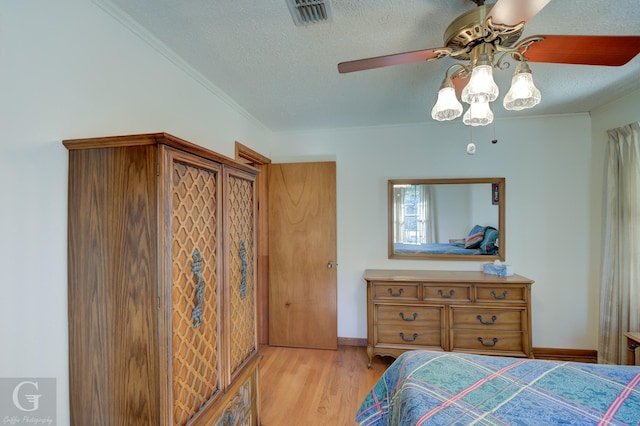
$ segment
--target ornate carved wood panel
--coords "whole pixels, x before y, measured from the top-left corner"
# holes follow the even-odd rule
[[[216,268],[218,260],[217,245],[218,239],[216,223],[218,219],[216,208],[218,172],[200,168],[174,161],[173,166],[171,191],[172,213],[171,221],[172,235],[171,241],[172,261],[172,354],[174,414],[174,423],[182,425],[221,389],[220,382],[219,326],[220,316],[220,286]]]
[[[254,313],[256,309],[255,286],[255,229],[254,180],[253,176],[243,176],[229,173],[226,180],[226,198],[228,236],[229,282],[230,314],[233,319],[229,336],[231,341],[230,350],[230,370],[233,375],[256,349],[256,319]]]

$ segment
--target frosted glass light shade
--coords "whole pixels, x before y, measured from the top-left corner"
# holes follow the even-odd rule
[[[431,115],[434,120],[443,121],[453,120],[461,115],[463,110],[462,104],[458,101],[453,87],[441,87],[438,93],[437,101],[433,108],[432,107]]]
[[[525,61],[519,63],[512,79],[512,85],[506,96],[504,97],[503,102],[505,109],[510,110],[520,110],[534,107],[536,105],[541,101],[541,92],[534,86],[531,70]]]
[[[483,54],[477,65],[473,68],[469,82],[465,87],[462,93],[462,100],[468,104],[492,102],[498,97],[499,91],[498,87],[493,79],[492,66],[488,60],[487,56]]]
[[[463,123],[467,125],[476,126],[484,126],[489,124],[493,122],[494,116],[487,101],[480,103],[472,103],[468,109],[465,113],[463,117]]]

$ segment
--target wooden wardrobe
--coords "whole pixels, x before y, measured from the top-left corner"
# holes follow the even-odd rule
[[[256,236],[255,169],[166,133],[63,141],[69,152],[68,245],[69,363],[71,425],[143,426],[168,425],[258,425],[258,358],[256,334]]]

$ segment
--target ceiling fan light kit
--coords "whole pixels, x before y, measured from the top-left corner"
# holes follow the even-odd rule
[[[452,120],[462,115],[463,107],[456,97],[455,89],[450,77],[446,77],[442,84],[438,93],[437,101],[432,109],[431,114],[433,119],[439,121],[445,121]]]
[[[462,110],[462,106],[455,97],[455,91],[453,91],[454,100],[449,92],[443,94],[443,91],[454,84],[448,76],[448,71],[457,66],[459,68],[453,75],[468,75],[471,67],[470,77],[462,92],[461,100],[471,105],[463,117],[463,124],[474,126],[484,126],[492,123],[494,115],[489,103],[495,101],[499,94],[499,89],[493,78],[493,68],[503,69],[508,67],[498,61],[494,66],[493,59],[493,53],[488,45],[482,43],[471,52],[471,65],[455,64],[447,70],[447,76],[445,80],[448,84],[443,83],[439,91],[437,100],[432,110],[432,118],[441,121],[452,120],[460,116],[452,113],[458,109]],[[520,110],[533,107],[539,103],[541,99],[540,91],[534,85],[530,68],[523,58],[519,63],[512,79],[512,86],[503,100],[504,107],[508,110]]]
[[[495,100],[499,94],[499,90],[493,78],[492,66],[488,60],[488,56],[484,53],[472,71],[470,79],[468,83],[464,88],[462,94],[462,100],[469,104],[476,103],[491,102]]]
[[[493,69],[505,70],[511,66],[502,59],[507,55],[520,62],[513,77],[511,87],[502,103],[506,109],[519,110],[533,107],[540,102],[541,96],[533,82],[531,71],[523,53],[531,44],[542,39],[536,38],[516,44],[524,29],[524,22],[513,25],[494,24],[490,12],[494,5],[485,5],[478,2],[477,8],[462,15],[452,22],[445,32],[445,45],[453,49],[449,55],[460,60],[469,60],[468,64],[458,63],[447,69],[447,75],[453,67],[459,68],[452,74],[453,78],[463,79],[468,77],[468,82],[462,91],[461,100],[470,105],[463,117],[463,124],[473,126],[484,126],[492,123],[494,115],[489,104],[498,98],[499,89],[493,78]],[[440,92],[434,110],[439,111],[446,109],[440,104]],[[440,121],[457,119],[452,114]],[[500,54],[496,61],[496,53]]]
[[[536,105],[541,101],[541,94],[534,84],[531,71],[526,61],[522,61],[518,65],[513,77],[511,87],[509,91],[503,100],[503,106],[508,110],[520,110],[534,107]]]
[[[438,94],[436,103],[431,111],[432,119],[440,121],[454,120],[461,115],[463,108],[456,95],[462,89],[461,100],[470,105],[462,118],[465,125],[480,126],[492,123],[494,115],[489,104],[497,99],[499,90],[493,78],[493,69],[504,70],[511,66],[505,59],[509,57],[518,63],[512,79],[511,87],[502,101],[505,109],[517,111],[534,107],[541,102],[541,94],[533,82],[532,73],[527,62],[540,62],[564,64],[618,66],[624,65],[640,53],[640,36],[584,36],[542,35],[532,36],[519,41],[526,23],[545,7],[551,0],[498,0],[493,4],[485,5],[483,0],[469,0],[477,4],[476,8],[461,15],[448,26],[444,34],[445,46],[417,51],[394,54],[339,63],[338,72],[345,73],[414,62],[436,60],[448,57],[469,63],[456,63],[448,68]]]
[[[465,113],[463,117],[463,122],[465,125],[476,126],[484,126],[489,124],[493,122],[494,115],[491,110],[488,102],[473,102],[469,107]]]

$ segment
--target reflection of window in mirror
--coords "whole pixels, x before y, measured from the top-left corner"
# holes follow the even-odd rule
[[[406,185],[394,185],[395,212],[394,217],[394,241],[399,243],[416,244],[432,243],[435,242],[435,233],[434,224],[432,220],[430,210],[432,206],[432,201],[430,198],[431,190],[429,185]]]

